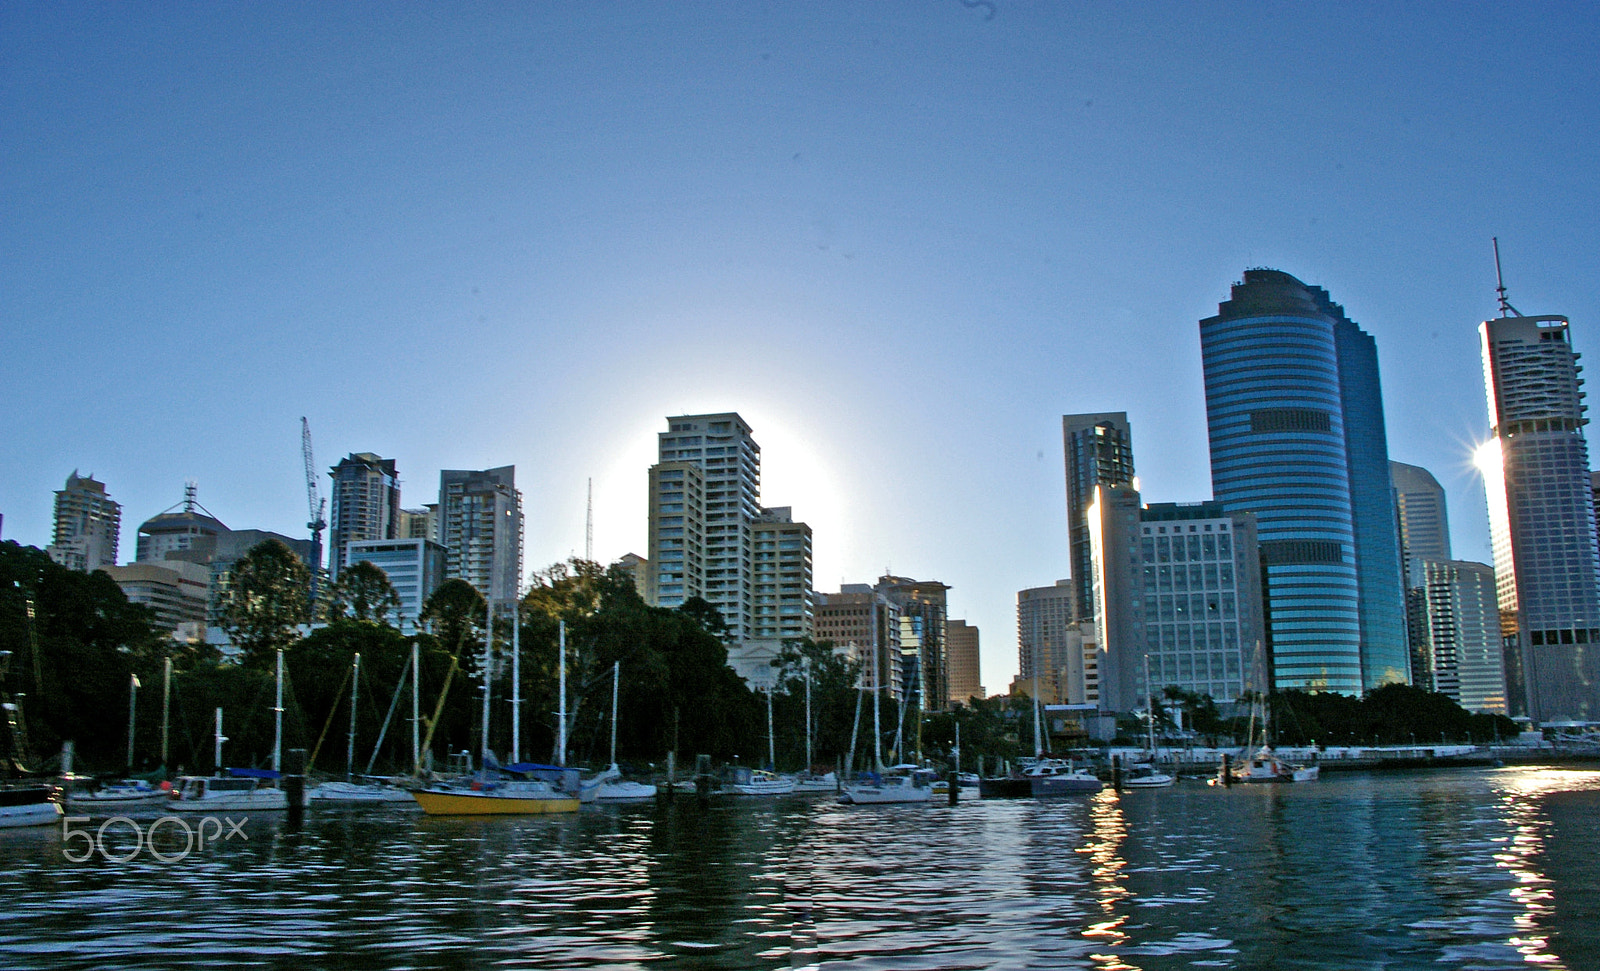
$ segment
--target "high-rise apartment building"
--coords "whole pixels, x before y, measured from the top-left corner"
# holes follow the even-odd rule
[[[1091,620],[1095,619],[1092,592],[1091,539],[1086,511],[1093,499],[1096,486],[1135,486],[1131,432],[1126,412],[1063,415],[1063,425],[1070,563],[1077,619]]]
[[[812,628],[812,532],[807,524],[793,521],[791,507],[762,508],[756,520],[750,524],[750,589],[752,602],[750,637],[760,639],[797,639],[808,636]]]
[[[438,503],[431,503],[417,509],[400,509],[397,532],[397,539],[423,539],[434,540],[438,533],[437,520]]]
[[[65,482],[64,489],[55,493],[53,541],[46,551],[55,562],[70,569],[86,572],[116,564],[119,544],[121,506],[109,497],[104,484],[90,476],[80,476],[75,469]]]
[[[1513,714],[1527,713],[1535,722],[1600,720],[1600,565],[1587,448],[1582,430],[1585,420],[1578,355],[1571,347],[1568,318],[1553,316],[1501,316],[1479,326],[1492,438],[1478,453],[1487,493],[1502,631],[1524,680],[1523,692],[1512,691]]]
[[[366,452],[350,454],[329,471],[333,479],[329,520],[329,575],[335,578],[347,560],[346,544],[352,541],[394,539],[399,536],[400,512],[400,488],[395,461]]]
[[[1132,672],[1137,694],[1173,685],[1220,700],[1236,700],[1246,692],[1265,690],[1258,680],[1265,675],[1264,628],[1258,538],[1253,514],[1229,511],[1219,502],[1196,503],[1151,503],[1140,512],[1139,597],[1151,685],[1144,685],[1142,659]]]
[[[981,664],[980,633],[978,628],[960,619],[952,619],[947,622],[947,649],[949,672],[949,689],[948,701],[952,704],[968,704],[973,697],[982,698],[986,696],[981,680]]]
[[[731,641],[743,640],[753,628],[751,525],[760,517],[760,449],[752,437],[750,426],[736,413],[668,417],[669,430],[658,435],[658,463],[650,469],[649,550],[652,576],[646,592],[654,605],[677,606],[690,597],[700,596],[719,610]]]
[[[446,549],[445,578],[467,580],[489,601],[511,602],[521,597],[524,518],[521,493],[515,486],[515,466],[506,466],[481,471],[449,470],[441,471],[437,526],[437,542]]]
[[[1023,589],[1017,593],[1017,615],[1019,679],[1027,684],[1030,695],[1034,693],[1033,682],[1038,680],[1038,697],[1054,702],[1064,701],[1069,693],[1067,684],[1083,678],[1085,662],[1081,649],[1082,637],[1076,618],[1073,580],[1059,580],[1052,586]]]
[[[1229,510],[1255,513],[1267,583],[1270,670],[1275,686],[1358,694],[1386,683],[1411,680],[1400,557],[1375,344],[1324,292],[1277,270],[1249,269],[1216,315],[1200,322],[1214,498]]]

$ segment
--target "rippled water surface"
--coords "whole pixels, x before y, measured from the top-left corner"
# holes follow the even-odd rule
[[[525,968],[1172,969],[1600,968],[1600,772],[1511,768],[1433,773],[1326,776],[1319,784],[1218,790],[1187,781],[1177,787],[1049,802],[964,799],[959,806],[849,807],[799,798],[608,807],[565,817],[450,819],[397,811],[312,811],[299,831],[268,815],[249,820],[243,834],[167,865],[142,852],[130,862],[67,862],[59,829],[0,831],[0,968]],[[108,830],[107,848],[120,856],[134,848],[131,830]]]

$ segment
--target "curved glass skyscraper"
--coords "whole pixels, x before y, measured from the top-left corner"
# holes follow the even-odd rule
[[[1200,322],[1214,496],[1229,510],[1256,514],[1265,584],[1272,686],[1358,694],[1387,682],[1410,682],[1404,600],[1375,345],[1324,292],[1277,270],[1249,270],[1216,315]]]

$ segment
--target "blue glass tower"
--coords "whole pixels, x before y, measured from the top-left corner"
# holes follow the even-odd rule
[[[1214,496],[1230,510],[1256,514],[1266,586],[1268,650],[1274,686],[1359,694],[1386,682],[1410,682],[1404,597],[1375,345],[1323,291],[1276,270],[1249,270],[1216,315],[1200,322]]]

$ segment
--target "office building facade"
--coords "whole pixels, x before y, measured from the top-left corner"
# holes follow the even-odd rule
[[[1098,485],[1136,488],[1130,425],[1125,412],[1067,415],[1062,418],[1067,492],[1067,512],[1070,565],[1073,586],[1075,619],[1095,620],[1092,592],[1092,546],[1087,511]]]
[[[1200,322],[1214,498],[1229,510],[1255,513],[1270,621],[1267,654],[1275,687],[1359,694],[1389,682],[1410,682],[1410,662],[1397,526],[1395,519],[1375,345],[1324,292],[1277,270],[1248,270],[1216,315]]]
[[[1508,714],[1507,683],[1494,568],[1486,564],[1463,561],[1418,560],[1417,579],[1421,614],[1419,655],[1426,660],[1429,689],[1444,694],[1469,711]]]
[[[404,539],[353,541],[347,544],[347,566],[366,561],[378,567],[386,574],[399,599],[399,608],[387,621],[408,635],[415,632],[422,609],[428,598],[445,581],[446,549],[428,538]]]
[[[1502,632],[1523,679],[1522,692],[1513,692],[1513,714],[1525,713],[1536,722],[1600,721],[1600,557],[1597,553],[1595,514],[1586,443],[1582,429],[1585,422],[1578,355],[1571,347],[1568,319],[1561,316],[1506,316],[1483,322],[1479,329],[1492,438],[1478,453],[1486,485]]]

